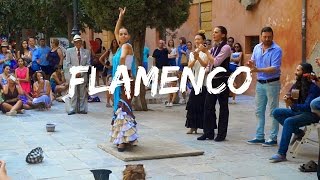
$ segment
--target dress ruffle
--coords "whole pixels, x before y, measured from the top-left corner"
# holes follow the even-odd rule
[[[121,110],[123,109],[119,108],[116,113],[117,115],[116,120],[115,118],[114,123],[112,126],[110,135],[111,137],[110,142],[112,142],[117,145],[124,143],[129,143],[135,145],[137,142],[138,136],[137,132],[136,123],[134,119],[127,115],[127,113]]]

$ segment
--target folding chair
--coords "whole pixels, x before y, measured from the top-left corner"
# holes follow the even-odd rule
[[[302,144],[307,143],[317,146],[319,146],[320,134],[320,124],[318,123],[312,123],[314,124],[307,125],[304,130],[305,132],[305,134],[300,141],[298,140],[293,144],[290,150],[290,154],[291,153],[293,158],[295,158],[299,152]],[[314,130],[318,130],[318,141],[313,140],[309,138],[309,137]]]

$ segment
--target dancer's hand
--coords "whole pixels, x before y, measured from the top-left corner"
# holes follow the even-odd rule
[[[126,11],[126,7],[125,6],[123,10],[120,6],[119,8],[119,12],[120,10],[119,17],[120,18],[122,18],[124,15]]]

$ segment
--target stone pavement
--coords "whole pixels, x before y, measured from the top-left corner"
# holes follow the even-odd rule
[[[238,103],[230,106],[230,116],[228,136],[226,142],[200,141],[195,140],[200,135],[187,135],[185,127],[185,106],[177,105],[167,109],[161,104],[155,104],[149,105],[150,111],[146,112],[135,112],[139,126],[141,139],[151,134],[160,138],[176,141],[177,143],[197,149],[205,151],[204,155],[198,156],[128,162],[144,164],[148,179],[163,180],[169,179],[180,180],[189,180],[236,179],[251,180],[255,179],[262,180],[281,179],[300,180],[316,179],[316,173],[301,173],[298,169],[299,165],[313,159],[317,159],[318,148],[310,145],[303,145],[303,152],[295,159],[288,157],[289,161],[275,164],[269,162],[268,158],[277,151],[276,147],[264,147],[256,145],[247,145],[245,141],[254,137],[256,122],[254,114],[254,101],[252,97],[244,96],[238,96]],[[110,179],[122,179],[122,171],[127,163],[120,160],[98,148],[97,144],[108,141],[107,136],[110,124],[112,109],[106,109],[103,102],[89,104],[89,113],[85,115],[76,115],[68,116],[64,111],[64,104],[56,102],[50,111],[27,111],[26,114],[15,117],[0,115],[0,159],[4,159],[7,163],[7,169],[10,176],[15,180],[29,180],[40,179],[65,180],[94,179],[90,169],[108,169],[112,171]],[[25,161],[25,157],[29,151],[37,146],[41,146],[45,153],[44,163],[29,166]],[[44,125],[49,122],[57,123],[56,132],[52,133],[47,133]],[[266,130],[269,130],[270,121],[267,121]]]

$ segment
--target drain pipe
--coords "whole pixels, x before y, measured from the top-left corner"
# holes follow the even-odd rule
[[[306,8],[307,10],[306,5],[306,0],[302,0],[302,62],[306,62],[306,27],[307,15]]]
[[[201,24],[202,26],[201,19],[201,0],[198,0],[199,16],[199,29],[201,29]]]

